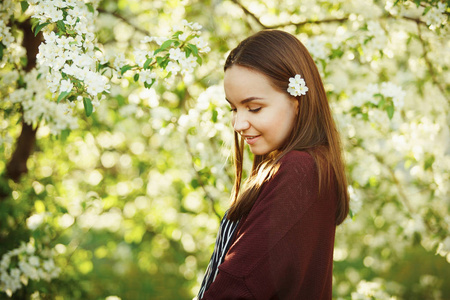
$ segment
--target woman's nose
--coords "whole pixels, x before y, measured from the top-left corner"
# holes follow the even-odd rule
[[[235,117],[234,115],[233,126],[235,131],[239,133],[243,131],[248,129],[250,126],[250,124],[244,115],[236,113]]]

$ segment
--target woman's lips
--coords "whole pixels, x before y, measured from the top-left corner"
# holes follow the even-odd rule
[[[254,144],[260,137],[260,135],[256,136],[244,136],[246,142],[250,145]]]

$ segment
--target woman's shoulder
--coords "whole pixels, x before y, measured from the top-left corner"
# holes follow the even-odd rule
[[[316,171],[316,167],[314,159],[311,154],[305,151],[292,150],[285,154],[279,161],[280,165],[279,167],[279,171],[290,172],[298,172],[303,173],[308,172],[308,173]]]
[[[292,150],[288,152],[281,158],[281,161],[298,161],[302,162],[305,161],[309,161],[309,160],[313,161],[313,157],[309,153],[305,151],[296,150]]]
[[[291,191],[296,195],[297,190],[310,187],[313,188],[318,184],[318,174],[315,161],[312,155],[304,151],[292,150],[285,154],[279,161],[277,165],[275,165],[273,174],[265,183],[261,192],[263,195],[268,191],[276,189],[280,189],[286,191]]]

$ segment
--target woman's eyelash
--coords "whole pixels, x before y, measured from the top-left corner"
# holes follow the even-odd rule
[[[257,112],[261,110],[261,107],[257,107],[259,108],[252,109],[248,109],[248,111],[253,112]],[[231,113],[232,112],[236,112],[238,110],[235,108],[230,108]]]

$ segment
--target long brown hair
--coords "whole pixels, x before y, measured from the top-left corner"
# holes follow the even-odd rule
[[[319,72],[311,56],[303,44],[294,36],[286,32],[278,30],[263,30],[245,39],[234,49],[230,53],[225,63],[224,71],[235,65],[246,67],[259,72],[267,76],[274,88],[287,93],[289,78],[299,74],[303,77],[309,89],[306,95],[296,97],[298,102],[298,112],[291,134],[280,149],[267,154],[254,156],[252,171],[244,187],[241,189],[244,141],[236,131],[234,135],[235,143],[234,157],[236,174],[231,206],[227,216],[229,220],[237,220],[249,213],[260,192],[263,183],[267,180],[276,172],[279,160],[287,153],[292,150],[301,150],[310,153],[314,159],[317,166],[319,177],[319,190],[332,188],[333,182],[336,183],[338,203],[336,213],[336,225],[341,224],[347,216],[349,209],[349,198],[344,164],[342,156],[339,134],[332,116],[327,98]]]

